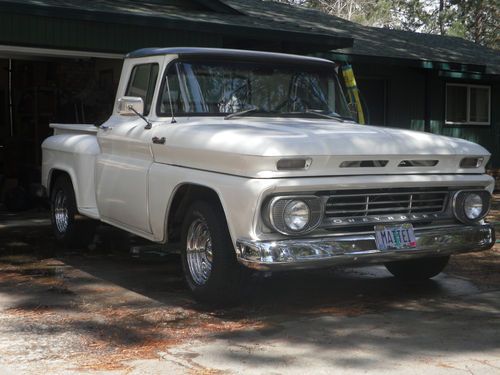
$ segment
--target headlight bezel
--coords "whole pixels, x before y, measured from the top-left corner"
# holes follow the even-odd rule
[[[264,223],[272,229],[282,234],[289,236],[306,234],[316,229],[322,223],[324,212],[324,198],[314,195],[281,195],[273,197],[264,204],[263,215]],[[309,209],[309,220],[302,230],[294,230],[288,227],[285,223],[284,212],[286,207],[293,201],[301,201],[307,205]]]
[[[453,198],[453,212],[455,217],[460,221],[465,224],[473,224],[478,222],[486,217],[490,209],[491,205],[491,194],[489,191],[481,189],[473,189],[469,190],[460,190],[454,193]],[[465,202],[467,198],[472,195],[477,195],[481,198],[483,205],[480,215],[476,218],[473,219],[469,218],[465,212]]]

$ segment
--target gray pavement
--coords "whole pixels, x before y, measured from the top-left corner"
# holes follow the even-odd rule
[[[458,373],[489,374],[500,373],[499,312],[499,291],[464,297],[459,300],[426,300],[394,308],[381,314],[372,313],[354,317],[341,317],[328,314],[300,319],[285,317],[271,329],[246,331],[223,335],[207,342],[193,343],[170,349],[163,358],[187,368],[214,368],[228,373],[247,374],[357,374],[361,373],[380,374],[443,374]]]
[[[393,279],[382,266],[283,274],[252,280],[243,294],[243,303],[237,307],[214,310],[199,305],[193,301],[183,283],[178,256],[155,250],[139,251],[141,243],[128,235],[104,228],[95,249],[76,252],[58,252],[42,213],[29,216],[29,226],[18,219],[0,222],[0,374],[223,374],[500,374],[500,247],[482,254],[462,255],[456,258],[441,276],[422,284],[405,284]]]

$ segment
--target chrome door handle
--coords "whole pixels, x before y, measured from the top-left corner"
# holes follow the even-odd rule
[[[164,137],[159,138],[155,136],[155,137],[152,138],[152,142],[155,144],[165,144],[166,140],[166,138]]]
[[[113,128],[113,127],[106,125],[101,125],[100,128],[101,129],[105,131],[112,130]]]

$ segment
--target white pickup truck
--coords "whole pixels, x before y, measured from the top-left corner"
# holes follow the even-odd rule
[[[54,134],[43,142],[42,182],[51,199],[51,214],[55,237],[67,246],[82,245],[91,238],[93,222],[102,221],[160,244],[179,245],[186,281],[199,300],[220,302],[235,298],[247,269],[273,271],[374,263],[383,263],[394,276],[404,279],[427,279],[443,271],[451,254],[484,250],[495,244],[494,229],[483,220],[489,209],[494,180],[485,173],[484,167],[490,155],[483,147],[464,140],[401,129],[359,125],[352,119],[332,62],[327,60],[292,55],[234,50],[191,48],[140,49],[126,56],[111,118],[100,126],[53,124]],[[82,220],[81,215],[95,220]]]

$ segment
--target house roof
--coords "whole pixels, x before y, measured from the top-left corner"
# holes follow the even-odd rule
[[[144,0],[139,2],[132,0],[109,0],[91,1],[69,0],[8,0],[0,2],[0,11],[22,12],[41,16],[71,18],[110,23],[121,23],[151,27],[158,27],[191,30],[216,33],[259,40],[270,40],[287,41],[298,45],[302,44],[310,52],[315,50],[324,51],[352,45],[352,38],[348,37],[345,33],[341,36],[330,30],[305,27],[289,22],[278,22],[268,17],[261,18],[258,14],[241,11],[230,4],[216,0]]]
[[[500,53],[496,51],[456,37],[433,35],[365,26],[315,10],[266,0],[143,0],[139,2],[134,0],[107,0],[91,1],[69,0],[2,0],[0,4],[0,11],[31,14],[36,16],[57,17],[99,22],[193,31],[203,33],[213,33],[237,40],[257,40],[253,46],[241,46],[248,48],[262,49],[266,42],[271,41],[282,45],[282,50],[304,53],[327,53],[333,50],[334,54],[321,56],[338,58],[348,56],[349,60],[374,62],[378,59],[389,59],[396,64],[419,64],[424,67],[432,67],[444,70],[458,70],[500,75]],[[241,43],[232,44],[239,47]]]
[[[487,74],[500,75],[500,52],[457,37],[444,36],[365,26],[312,9],[269,1],[255,0],[221,0],[226,4],[243,13],[263,19],[272,19],[278,23],[293,23],[320,33],[334,33],[340,36],[351,37],[355,40],[353,46],[334,51],[356,57],[360,56],[379,57],[411,61],[452,63],[469,65],[469,69],[480,71]],[[440,64],[441,69],[446,64]]]

